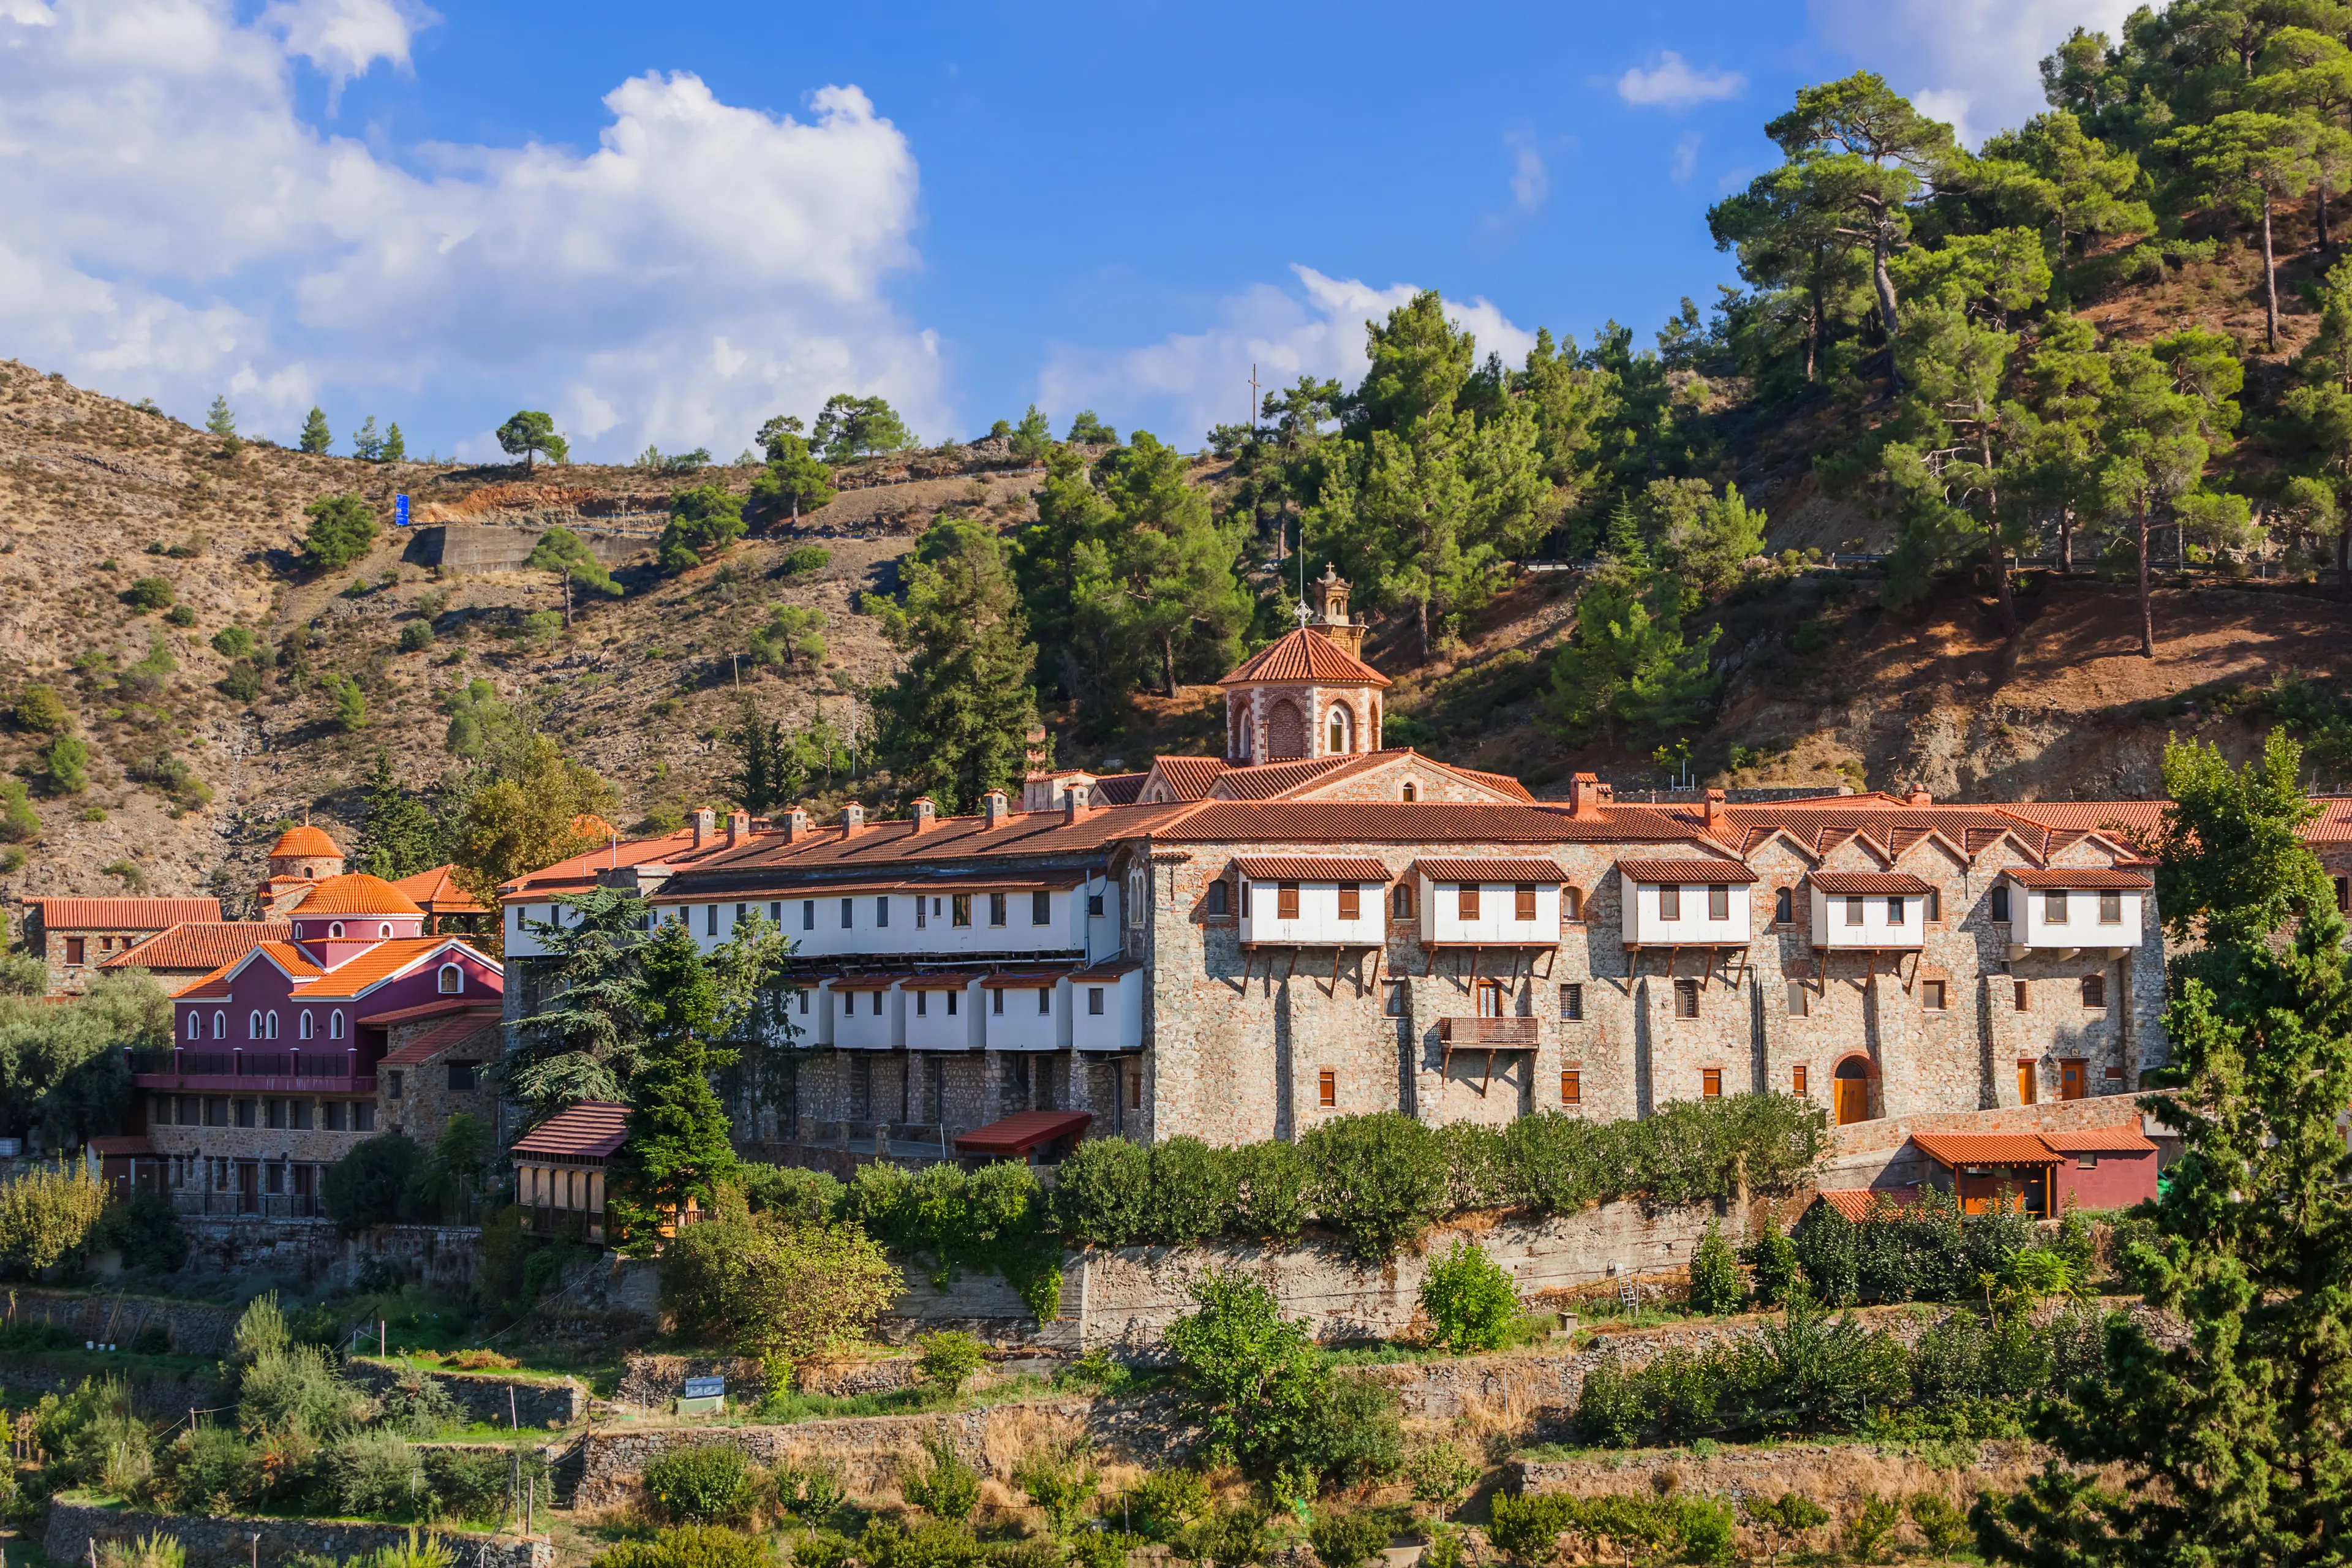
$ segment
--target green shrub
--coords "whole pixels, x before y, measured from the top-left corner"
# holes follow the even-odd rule
[[[1878,1561],[1885,1542],[1900,1521],[1900,1513],[1895,1501],[1872,1489],[1864,1491],[1863,1508],[1848,1521],[1842,1542],[1846,1554],[1854,1563],[1868,1563]]]
[[[41,831],[41,820],[29,804],[26,786],[22,781],[11,780],[0,785],[0,837],[13,844],[22,844],[37,838]]]
[[[1492,1500],[1488,1537],[1495,1547],[1516,1563],[1537,1565],[1553,1563],[1559,1556],[1559,1537],[1581,1524],[1580,1500],[1560,1493],[1521,1496],[1499,1493]]]
[[[157,1491],[174,1510],[216,1517],[240,1511],[258,1498],[265,1479],[251,1448],[242,1436],[231,1427],[210,1426],[182,1432],[159,1458],[156,1479]]]
[[[1219,1153],[1196,1138],[1180,1135],[1155,1142],[1149,1151],[1149,1178],[1143,1197],[1142,1232],[1160,1245],[1190,1246],[1224,1232],[1234,1203],[1230,1164]]]
[[[149,576],[137,579],[119,595],[122,602],[142,614],[168,607],[174,603],[174,592],[170,581],[161,577]]]
[[[1432,1130],[1398,1111],[1335,1118],[1318,1126],[1300,1141],[1301,1158],[1307,1171],[1309,1200],[1325,1223],[1344,1236],[1361,1258],[1385,1262],[1442,1211],[1447,1176],[1443,1152]]]
[[[1180,1405],[1187,1417],[1202,1428],[1204,1450],[1263,1468],[1289,1457],[1311,1406],[1323,1394],[1326,1380],[1304,1321],[1285,1318],[1273,1294],[1255,1280],[1212,1268],[1188,1287],[1197,1309],[1171,1321],[1164,1341],[1180,1365]]]
[[[436,637],[430,620],[419,618],[404,623],[397,637],[396,647],[398,652],[404,654],[421,651],[432,646]]]
[[[345,732],[355,731],[366,726],[369,710],[364,693],[357,679],[339,672],[330,671],[320,679],[320,687],[329,697],[333,706],[332,722],[335,728]]]
[[[1128,1498],[1125,1516],[1134,1528],[1154,1542],[1166,1543],[1211,1513],[1212,1494],[1206,1479],[1195,1471],[1185,1469],[1163,1469],[1148,1473]]]
[[[828,1530],[804,1534],[795,1539],[790,1550],[794,1568],[845,1568],[850,1558],[854,1544],[845,1537]]]
[[[70,1394],[45,1394],[34,1408],[32,1426],[34,1440],[47,1458],[39,1478],[43,1490],[52,1491],[77,1487],[100,1487],[121,1471],[124,1449],[144,1457],[152,1444],[152,1427],[135,1413],[129,1384],[117,1377],[101,1381],[84,1379]]]
[[[1753,1496],[1742,1500],[1744,1508],[1763,1545],[1769,1565],[1776,1565],[1784,1552],[1801,1543],[1806,1536],[1831,1519],[1830,1513],[1811,1497],[1790,1490],[1773,1500]]]
[[[782,1218],[820,1223],[835,1219],[845,1191],[842,1183],[828,1173],[801,1167],[747,1163],[738,1165],[737,1178],[743,1187],[750,1208],[756,1213],[773,1213]]]
[[[1909,1516],[1929,1548],[1947,1558],[1973,1534],[1964,1510],[1941,1492],[1921,1491],[1913,1493],[1906,1503]]]
[[[1244,1568],[1265,1561],[1273,1544],[1268,1533],[1265,1515],[1253,1507],[1223,1508],[1182,1531],[1171,1542],[1172,1554],[1181,1561],[1207,1563],[1212,1568]]]
[[[900,1523],[879,1517],[870,1518],[853,1552],[862,1568],[971,1568],[986,1560],[986,1554],[968,1525],[935,1520],[921,1522],[910,1530]]]
[[[34,1165],[20,1174],[0,1182],[0,1268],[14,1273],[35,1273],[85,1252],[89,1234],[104,1213],[106,1190],[83,1163],[61,1159],[53,1165]]]
[[[985,1362],[985,1348],[976,1337],[960,1331],[942,1331],[920,1336],[918,1342],[920,1347],[919,1368],[926,1380],[945,1388],[951,1396],[961,1393],[963,1386]]]
[[[345,1568],[455,1568],[455,1552],[450,1545],[436,1535],[427,1534],[421,1537],[415,1530],[410,1529],[404,1541],[387,1544],[349,1559]]]
[[[1437,1138],[1447,1169],[1444,1211],[1457,1213],[1505,1206],[1513,1202],[1516,1184],[1512,1178],[1507,1139],[1501,1129],[1467,1121],[1444,1124],[1437,1129]]]
[[[62,796],[79,794],[88,787],[89,752],[85,742],[71,734],[59,734],[55,736],[42,751],[43,766],[47,776],[47,790],[53,795]]]
[[[326,1170],[320,1181],[323,1207],[345,1236],[355,1235],[373,1226],[410,1218],[417,1205],[414,1194],[425,1155],[420,1146],[398,1131],[362,1140]]]
[[[253,631],[246,627],[233,625],[217,631],[210,640],[210,645],[215,652],[229,659],[247,659],[251,658],[258,646]]]
[[[1098,1491],[1098,1477],[1082,1443],[1075,1445],[1051,1445],[1032,1449],[1013,1470],[1013,1483],[1046,1515],[1049,1531],[1056,1540],[1068,1537]]]
[[[44,683],[26,686],[19,694],[11,708],[11,718],[18,728],[31,732],[53,734],[63,733],[71,727],[71,714],[56,690]]]
[[[643,1474],[644,1491],[656,1516],[667,1522],[689,1524],[740,1523],[749,1521],[758,1494],[751,1465],[743,1451],[732,1443],[723,1441],[688,1445],[669,1450],[646,1465]]]
[[[1574,1419],[1579,1439],[1590,1446],[1616,1448],[1636,1445],[1650,1421],[1642,1391],[1618,1357],[1612,1354],[1588,1370],[1583,1380]]]
[[[441,1381],[416,1368],[403,1371],[392,1387],[383,1392],[378,1422],[385,1428],[414,1439],[431,1439],[446,1427],[465,1425],[466,1416]]]
[[[907,1502],[942,1520],[958,1523],[968,1520],[980,1500],[981,1476],[957,1455],[951,1439],[943,1432],[933,1432],[924,1439],[925,1463],[908,1469],[901,1478],[901,1493]]]
[[[1223,1152],[1233,1178],[1234,1211],[1227,1233],[1237,1238],[1284,1240],[1297,1237],[1312,1215],[1307,1194],[1307,1173],[1297,1144],[1280,1140],[1238,1146]]]
[[[804,1523],[818,1526],[834,1518],[846,1500],[846,1492],[838,1467],[829,1461],[820,1460],[803,1466],[786,1465],[775,1471],[772,1478],[780,1509]]]
[[[422,1452],[425,1483],[438,1512],[450,1518],[487,1522],[496,1520],[506,1506],[515,1479],[514,1464],[509,1455],[478,1450],[436,1448]],[[523,1463],[524,1475],[541,1482],[539,1489],[545,1496],[542,1467],[536,1455],[526,1455]]]
[[[1711,1316],[1737,1311],[1745,1299],[1733,1253],[1716,1225],[1710,1223],[1693,1257],[1689,1268],[1689,1306],[1692,1310]]]
[[[310,521],[299,551],[306,564],[317,572],[334,572],[366,554],[377,533],[376,513],[354,492],[319,499],[304,509]]]
[[[232,664],[216,685],[223,694],[238,702],[252,702],[259,694],[262,683],[260,672],[255,666],[243,660]]]
[[[689,1525],[662,1531],[651,1540],[623,1542],[593,1558],[592,1568],[774,1568],[774,1558],[764,1542],[735,1531],[709,1526]],[[847,1542],[842,1542],[843,1552],[829,1558],[813,1552],[804,1559],[796,1547],[794,1562],[802,1568],[843,1568]],[[812,1538],[803,1537],[802,1547]]]
[[[1759,1236],[1745,1251],[1744,1259],[1750,1268],[1757,1305],[1774,1309],[1784,1304],[1798,1283],[1799,1261],[1796,1248],[1773,1215],[1768,1213]]]
[[[182,604],[173,606],[166,612],[163,618],[166,623],[176,627],[185,628],[195,625],[199,617],[191,606]]]
[[[138,1188],[106,1207],[90,1233],[89,1245],[95,1250],[119,1250],[125,1268],[162,1274],[174,1273],[184,1264],[191,1244],[169,1198],[149,1189]]]
[[[1375,1484],[1396,1475],[1404,1463],[1401,1400],[1393,1386],[1365,1374],[1344,1373],[1329,1377],[1304,1411],[1292,1447],[1291,1460],[1313,1473],[1326,1489]]]
[[[785,554],[775,569],[775,575],[782,577],[800,575],[821,569],[831,561],[831,552],[823,546],[809,544],[796,547]]]
[[[298,1342],[259,1354],[242,1373],[238,1382],[238,1425],[249,1435],[299,1433],[315,1440],[326,1440],[356,1426],[367,1403],[365,1396],[340,1376],[324,1350],[314,1344]]]
[[[1321,1511],[1309,1522],[1308,1540],[1316,1557],[1327,1568],[1354,1568],[1385,1552],[1392,1532],[1379,1514],[1368,1509]]]
[[[97,1555],[100,1568],[184,1568],[185,1552],[178,1538],[153,1531],[145,1536],[128,1541],[109,1542],[100,1547]]]
[[[1439,1440],[1416,1449],[1406,1456],[1402,1467],[1415,1501],[1431,1505],[1441,1521],[1468,1494],[1482,1474],[1480,1464],[1450,1441]]]
[[[1061,1237],[1072,1243],[1113,1246],[1128,1245],[1143,1236],[1150,1176],[1150,1155],[1143,1146],[1122,1138],[1092,1138],[1081,1141],[1058,1167],[1054,1195],[1055,1216]]]
[[[345,1514],[410,1516],[418,1500],[423,1474],[416,1451],[403,1438],[392,1433],[367,1432],[345,1436],[325,1452],[322,1469],[335,1510]]]
[[[1448,1255],[1430,1267],[1420,1293],[1421,1308],[1431,1322],[1433,1341],[1455,1353],[1498,1350],[1521,1308],[1511,1277],[1468,1237],[1458,1237]]]

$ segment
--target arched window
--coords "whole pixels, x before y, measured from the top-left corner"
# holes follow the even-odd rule
[[[314,1037],[315,1030],[313,1015],[310,1009],[304,1009],[299,1016],[298,1029],[299,1037],[303,1040],[309,1040]]]
[[[464,972],[460,966],[453,963],[442,965],[438,972],[438,992],[443,994],[455,994],[462,993],[464,984]]]
[[[257,1008],[249,1013],[247,1037],[250,1040],[257,1040],[263,1037],[263,1026],[261,1013]]]
[[[274,1009],[267,1015],[265,1021],[265,1037],[270,1041],[278,1038],[278,1017]]]
[[[1342,705],[1336,704],[1328,710],[1327,749],[1330,754],[1344,754],[1351,750],[1349,742],[1351,721],[1351,716],[1348,709]]]
[[[1412,883],[1401,882],[1394,887],[1391,896],[1391,918],[1404,920],[1413,918],[1413,892]]]
[[[1211,916],[1224,916],[1230,912],[1230,901],[1229,884],[1221,879],[1211,883],[1206,890],[1205,913]]]
[[[1409,803],[1417,801],[1418,797],[1417,783],[1407,781],[1402,786],[1400,797],[1402,801]]]
[[[1574,921],[1582,920],[1581,889],[1572,885],[1563,885],[1561,891],[1561,908],[1563,921]]]
[[[1793,924],[1793,891],[1791,888],[1782,887],[1775,890],[1773,922],[1782,925]]]
[[[213,1016],[213,1037],[218,1041],[227,1037],[226,1012],[216,1010]]]
[[[310,879],[315,878],[315,868],[307,865],[302,868],[300,874],[304,879]]]
[[[379,938],[390,939],[394,933],[394,927],[388,922],[383,922],[379,925]]]
[[[344,1014],[341,1009],[335,1009],[331,1015],[329,1037],[332,1039],[340,1039],[343,1037]]]
[[[191,1040],[200,1040],[203,1037],[203,1023],[201,1015],[192,1010],[188,1017],[187,1037]]]
[[[330,939],[339,939],[343,937],[345,933],[345,929],[342,922],[338,921],[331,924],[329,931]]]

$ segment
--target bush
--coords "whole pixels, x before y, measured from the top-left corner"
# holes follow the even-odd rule
[[[383,1426],[415,1440],[436,1437],[444,1427],[465,1425],[466,1415],[440,1381],[415,1368],[403,1371],[392,1387],[382,1394],[379,1421]]]
[[[1220,1510],[1179,1534],[1171,1544],[1172,1555],[1182,1561],[1208,1563],[1211,1568],[1244,1568],[1265,1561],[1273,1545],[1267,1531],[1265,1516],[1254,1508],[1244,1506]]]
[[[1907,1511],[1925,1542],[1934,1551],[1948,1557],[1971,1536],[1971,1531],[1965,1511],[1941,1492],[1921,1491],[1912,1494],[1907,1502]]]
[[[216,1517],[239,1511],[257,1497],[264,1480],[247,1441],[233,1428],[213,1426],[183,1432],[160,1456],[155,1484],[160,1495],[178,1510]]]
[[[1193,1470],[1168,1469],[1148,1473],[1129,1496],[1125,1516],[1133,1527],[1153,1542],[1164,1543],[1174,1540],[1182,1531],[1210,1515],[1212,1498],[1207,1479]]]
[[[505,1507],[514,1478],[514,1465],[508,1454],[460,1449],[429,1449],[423,1452],[424,1479],[438,1512],[447,1517],[488,1522],[498,1518]],[[541,1463],[534,1454],[523,1459],[525,1473],[537,1477]]]
[[[673,1241],[661,1258],[661,1297],[666,1309],[675,1313],[680,1331],[768,1361],[798,1360],[862,1338],[902,1288],[902,1277],[880,1248],[856,1224],[788,1225],[761,1214],[737,1221],[715,1221],[689,1227]]]
[[[176,1272],[184,1263],[191,1245],[170,1200],[147,1188],[139,1188],[104,1208],[88,1240],[92,1250],[117,1249],[126,1268],[163,1274]]]
[[[69,1394],[44,1394],[33,1412],[33,1436],[47,1458],[41,1473],[41,1486],[48,1492],[76,1487],[102,1486],[121,1468],[121,1453],[130,1449],[144,1458],[152,1442],[152,1428],[135,1414],[128,1384],[117,1377],[102,1381],[84,1379]]]
[[[1310,1521],[1307,1538],[1316,1557],[1326,1568],[1355,1568],[1385,1552],[1392,1531],[1378,1514],[1369,1510],[1326,1510]]]
[[[1848,1521],[1843,1535],[1843,1546],[1846,1554],[1855,1563],[1869,1563],[1878,1561],[1885,1542],[1898,1523],[1901,1516],[1895,1501],[1872,1489],[1864,1491],[1863,1508]]]
[[[223,694],[238,702],[252,702],[259,694],[262,683],[259,670],[252,664],[240,660],[231,665],[216,686]]]
[[[969,1526],[940,1521],[922,1521],[910,1530],[894,1521],[870,1517],[853,1553],[862,1568],[973,1568],[987,1557]]]
[[[824,1223],[836,1217],[845,1191],[843,1184],[830,1173],[801,1167],[745,1163],[738,1166],[737,1179],[743,1187],[750,1208],[755,1213],[772,1213],[783,1219]]]
[[[1806,1535],[1831,1519],[1828,1511],[1811,1498],[1792,1490],[1773,1500],[1752,1496],[1744,1500],[1744,1507],[1765,1548],[1768,1564],[1776,1565],[1781,1554],[1793,1545],[1801,1544]]]
[[[758,1495],[750,1462],[740,1448],[730,1442],[711,1442],[673,1448],[646,1464],[642,1476],[646,1495],[657,1517],[667,1522],[695,1524],[748,1522]]]
[[[55,689],[44,683],[26,687],[11,707],[11,718],[18,728],[31,732],[53,734],[62,733],[71,726],[71,714]]]
[[[416,1204],[413,1193],[425,1162],[425,1152],[403,1132],[392,1131],[362,1141],[326,1170],[321,1179],[321,1196],[326,1212],[346,1237],[369,1228],[413,1217]]]
[[[671,498],[670,519],[656,544],[657,562],[664,573],[677,574],[699,564],[705,552],[721,552],[744,535],[743,498],[731,494],[723,484],[714,481],[679,491]]]
[[[1402,1469],[1411,1485],[1413,1500],[1431,1505],[1440,1521],[1466,1496],[1483,1473],[1477,1462],[1451,1442],[1440,1440],[1412,1451],[1404,1459]]]
[[[142,614],[168,607],[174,603],[175,595],[171,583],[165,578],[150,576],[137,579],[119,595],[122,602]]]
[[[1069,1536],[1098,1489],[1098,1478],[1082,1445],[1049,1446],[1031,1450],[1013,1473],[1013,1483],[1046,1515],[1049,1532],[1057,1540]]]
[[[926,1380],[944,1387],[950,1396],[961,1393],[962,1387],[985,1362],[984,1345],[972,1335],[958,1331],[943,1331],[921,1336],[918,1342],[922,1347],[918,1367]]]
[[[1745,1299],[1733,1253],[1716,1225],[1711,1222],[1695,1252],[1690,1265],[1688,1303],[1691,1310],[1712,1317],[1738,1310]]]
[[[1385,1480],[1402,1468],[1403,1450],[1400,1397],[1392,1386],[1360,1373],[1344,1373],[1328,1378],[1318,1395],[1307,1403],[1292,1446],[1293,1461],[1311,1470],[1326,1488],[1367,1485]]]
[[[1228,1233],[1239,1239],[1285,1240],[1297,1237],[1312,1214],[1307,1199],[1307,1172],[1295,1142],[1271,1141],[1241,1146],[1223,1152],[1233,1176],[1234,1211]]]
[[[944,1521],[960,1523],[969,1519],[980,1500],[981,1478],[977,1471],[960,1458],[950,1437],[944,1432],[934,1432],[923,1441],[927,1462],[919,1468],[910,1468],[901,1479],[901,1493],[907,1502]]]
[[[1180,1401],[1186,1415],[1202,1428],[1205,1450],[1263,1468],[1287,1457],[1325,1381],[1305,1321],[1286,1319],[1270,1291],[1254,1280],[1211,1268],[1188,1288],[1198,1309],[1171,1321],[1164,1341],[1180,1363]]]
[[[82,1252],[105,1207],[105,1190],[82,1163],[60,1159],[54,1166],[37,1166],[0,1184],[0,1268],[31,1275]]]
[[[1143,1237],[1150,1175],[1150,1155],[1141,1145],[1122,1138],[1095,1138],[1081,1141],[1058,1167],[1054,1199],[1055,1216],[1062,1238],[1073,1243],[1108,1246],[1125,1246]]]
[[[131,1541],[110,1541],[98,1548],[98,1562],[101,1568],[184,1568],[185,1553],[178,1539],[157,1531]]]
[[[1158,1142],[1149,1150],[1149,1177],[1142,1202],[1142,1231],[1162,1245],[1191,1246],[1223,1233],[1230,1218],[1234,1197],[1229,1166],[1219,1153],[1196,1138],[1180,1135]]]
[[[774,1559],[765,1543],[730,1529],[689,1525],[663,1531],[651,1541],[623,1542],[593,1559],[592,1568],[774,1568]],[[795,1561],[803,1568],[841,1568],[846,1552],[827,1559],[812,1552],[813,1561],[803,1561],[796,1549]]]
[[[1757,1239],[1745,1250],[1744,1259],[1750,1268],[1757,1304],[1767,1309],[1785,1305],[1797,1285],[1799,1270],[1798,1252],[1774,1215],[1768,1213]]]
[[[796,547],[785,554],[775,569],[775,574],[781,577],[800,575],[821,569],[831,561],[831,552],[823,546],[808,544]]]
[[[365,694],[357,680],[347,675],[331,671],[321,678],[320,684],[333,704],[332,722],[335,728],[345,732],[356,731],[366,725],[368,714]]]
[[[1521,1307],[1509,1274],[1466,1237],[1459,1237],[1446,1258],[1431,1266],[1419,1295],[1422,1310],[1431,1321],[1433,1341],[1455,1353],[1498,1350]]]
[[[334,1508],[343,1513],[400,1517],[412,1515],[417,1500],[423,1475],[416,1453],[404,1439],[392,1433],[357,1433],[336,1443],[324,1456],[322,1469]]]
[[[1499,1492],[1492,1500],[1488,1535],[1494,1546],[1515,1563],[1538,1565],[1553,1562],[1559,1556],[1559,1538],[1581,1521],[1580,1500],[1560,1493],[1521,1497]]]
[[[354,492],[319,499],[304,510],[310,521],[299,551],[306,564],[317,572],[334,572],[364,556],[377,535],[376,513]]]
[[[1616,1448],[1635,1446],[1648,1425],[1649,1416],[1641,1389],[1619,1358],[1613,1354],[1589,1369],[1582,1383],[1575,1417],[1576,1431],[1582,1442],[1594,1447]]]
[[[79,739],[68,733],[53,737],[42,752],[44,769],[47,776],[47,789],[50,794],[62,796],[79,794],[88,787],[89,747]]]
[[[252,631],[241,626],[230,626],[215,633],[209,644],[215,652],[229,659],[249,659],[259,646]]]
[[[429,647],[435,641],[434,630],[430,620],[420,618],[404,623],[397,637],[396,646],[397,651],[404,654],[418,652]]]
[[[1360,1257],[1380,1262],[1391,1259],[1442,1210],[1447,1176],[1443,1152],[1430,1129],[1398,1111],[1337,1118],[1315,1128],[1299,1142],[1310,1201],[1324,1222],[1345,1236]]]
[[[192,607],[184,604],[175,605],[166,612],[163,618],[166,623],[175,627],[184,628],[194,626],[197,622],[198,617]]]
[[[843,1568],[848,1563],[853,1545],[846,1538],[830,1531],[818,1531],[801,1536],[793,1542],[790,1550],[794,1568]]]
[[[162,751],[146,763],[135,764],[130,771],[131,778],[150,787],[178,811],[196,809],[209,803],[214,795],[210,786],[194,773],[190,764],[169,751]]]
[[[11,780],[0,785],[0,837],[13,844],[22,844],[37,838],[41,831],[41,823],[38,816],[29,805],[26,785],[19,780]]]
[[[240,1427],[249,1435],[297,1433],[323,1441],[356,1426],[367,1402],[362,1394],[340,1377],[325,1352],[315,1344],[297,1343],[262,1352],[244,1370],[238,1381],[237,1415]]]

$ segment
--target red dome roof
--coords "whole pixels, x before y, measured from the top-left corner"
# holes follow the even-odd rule
[[[322,879],[294,908],[295,914],[421,916],[424,912],[420,906],[389,881],[365,873],[351,873]]]
[[[331,837],[320,829],[306,824],[289,829],[281,835],[269,851],[269,858],[341,858],[341,851]]]

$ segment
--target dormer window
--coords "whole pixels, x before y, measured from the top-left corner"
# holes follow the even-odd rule
[[[379,938],[389,939],[394,935],[394,929],[391,923],[383,922],[379,925]]]
[[[331,924],[329,928],[329,935],[331,939],[341,939],[345,933],[345,929],[342,922],[338,921]]]
[[[1417,783],[1407,780],[1402,786],[1400,798],[1402,802],[1411,803],[1417,801],[1418,797]]]
[[[458,964],[452,963],[442,965],[438,972],[438,992],[443,994],[462,994],[464,985],[464,971]]]

